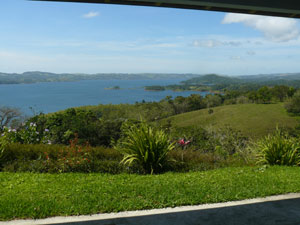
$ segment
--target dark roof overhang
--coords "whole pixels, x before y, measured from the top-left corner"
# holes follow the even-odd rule
[[[46,1],[67,2],[90,3],[114,4],[129,5],[151,6],[190,9],[217,11],[240,13],[253,14],[273,16],[288,17],[293,18],[300,18],[300,1],[298,0],[235,0],[32,0],[35,1]]]

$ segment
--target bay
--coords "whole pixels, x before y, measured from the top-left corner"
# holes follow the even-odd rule
[[[131,103],[140,102],[144,100],[148,102],[151,101],[159,101],[167,96],[173,96],[171,97],[181,96],[185,97],[195,93],[199,94],[199,92],[191,91],[174,92],[170,90],[162,91],[145,91],[143,86],[179,84],[182,79],[165,79],[163,80],[86,80],[74,82],[53,82],[45,83],[23,84],[16,84],[0,85],[0,106],[6,106],[17,107],[27,114],[33,114],[33,110],[37,113],[41,112],[46,113],[54,112],[68,108],[87,105],[110,104]],[[119,86],[120,90],[111,90],[107,89],[115,86]],[[204,91],[202,95],[206,94]]]

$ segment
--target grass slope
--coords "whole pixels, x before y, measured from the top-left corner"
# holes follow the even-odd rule
[[[41,218],[62,215],[73,215],[146,209],[221,202],[274,195],[283,193],[300,192],[300,167],[280,167],[247,167],[227,168],[202,172],[180,173],[169,173],[158,175],[147,176],[123,174],[119,175],[97,174],[81,174],[77,173],[59,174],[10,173],[0,173],[0,220],[9,220],[19,218]]]
[[[273,132],[276,126],[288,128],[294,128],[298,123],[300,117],[293,117],[287,114],[282,104],[239,104],[237,105],[229,105],[217,107],[213,108],[214,112],[213,114],[209,114],[207,109],[200,110],[182,114],[171,117],[172,123],[174,125],[181,127],[197,126],[204,127],[212,126],[213,127],[220,127],[227,125],[239,130],[244,134],[255,139],[263,136],[269,134],[267,133]]]

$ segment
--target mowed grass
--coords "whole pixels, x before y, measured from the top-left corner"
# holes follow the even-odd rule
[[[285,110],[283,104],[238,104],[236,105],[227,105],[213,108],[214,113],[209,114],[207,109],[186,113],[170,117],[173,125],[180,127],[188,127],[192,126],[207,127],[211,126],[214,127],[221,127],[228,125],[240,131],[245,135],[255,139],[259,138],[273,132],[277,127],[294,128],[299,122],[299,117],[290,116]]]
[[[226,168],[202,172],[180,173],[169,173],[158,175],[137,175],[123,174],[119,175],[97,174],[78,174],[74,173],[62,174],[5,173],[0,173],[0,220],[10,220],[20,218],[44,218],[44,217],[88,214],[157,208],[220,202],[267,196],[293,192],[300,192],[300,167],[239,167],[237,168]]]

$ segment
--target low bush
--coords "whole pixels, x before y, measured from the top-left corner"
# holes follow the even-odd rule
[[[285,107],[288,112],[293,114],[298,115],[300,114],[300,91],[297,91],[294,95],[289,101],[285,103]]]
[[[67,110],[45,115],[41,114],[31,118],[29,120],[32,124],[36,124],[37,132],[42,133],[46,133],[43,131],[48,130],[47,135],[52,142],[56,144],[69,144],[69,141],[73,139],[78,135],[78,143],[83,144],[89,142],[90,145],[95,146],[109,146],[111,139],[118,139],[120,134],[120,130],[123,120],[117,119],[112,120],[108,119],[100,119],[101,115],[99,115],[95,112],[91,110],[87,110],[78,108],[69,108]]]
[[[244,152],[248,145],[249,139],[243,135],[240,131],[235,130],[228,126],[221,128],[203,128],[195,126],[193,127],[173,128],[171,132],[172,138],[177,141],[179,146],[181,146],[179,142],[181,139],[186,140],[189,144],[182,149],[190,149],[204,153],[214,153],[220,157],[227,157],[235,154],[240,152]]]
[[[1,136],[6,139],[7,142],[11,143],[32,144],[38,144],[42,143],[46,144],[51,144],[51,142],[49,136],[49,131],[48,129],[42,130],[38,130],[38,126],[34,123],[28,122],[23,125],[17,128],[18,129],[13,129],[6,127],[3,128]]]
[[[91,147],[87,145],[80,146],[74,140],[70,146],[58,145],[32,144],[24,144],[14,143],[7,145],[7,146],[0,159],[0,170],[12,172],[24,172],[28,171],[33,172],[49,172],[53,173],[68,172],[97,172],[112,173],[133,172],[130,171],[119,163],[122,158],[121,154],[114,149],[102,147]]]
[[[169,155],[172,160],[169,164],[169,170],[178,172],[199,171],[209,170],[231,166],[235,167],[237,166],[254,165],[255,163],[251,156],[249,158],[250,153],[245,153],[247,157],[240,153],[235,154],[227,157],[226,158],[222,157],[217,153],[209,152],[205,153],[189,149],[185,150],[178,149],[169,153]]]
[[[112,148],[100,147],[92,147],[86,144],[80,145],[77,137],[71,141],[69,146],[63,145],[8,143],[0,156],[0,170],[12,172],[24,172],[28,171],[32,172],[49,173],[84,172],[97,172],[114,174],[123,173],[157,173],[169,171],[177,172],[198,171],[213,169],[228,166],[233,166],[252,165],[253,161],[252,152],[248,151],[247,144],[247,139],[230,129],[220,129],[216,131],[201,128],[172,130],[173,140],[186,140],[187,145],[181,146],[179,142],[175,150],[170,151],[174,146],[169,140],[168,135],[158,128],[152,128],[145,123],[132,125],[123,128],[123,136],[117,145],[118,151]]]
[[[256,145],[258,160],[259,163],[267,164],[272,165],[287,165],[289,166],[300,165],[300,145],[297,139],[292,137],[288,136],[288,134],[278,129],[273,135],[269,135],[263,139],[259,141]]]
[[[123,136],[118,142],[115,147],[120,153],[124,156],[121,162],[125,165],[131,166],[134,162],[141,166],[144,170],[144,172],[150,174],[162,172],[168,161],[168,157],[167,154],[174,148],[174,144],[170,142],[168,135],[164,131],[159,129],[153,128],[144,122],[139,123],[141,124],[125,124],[122,130]]]

